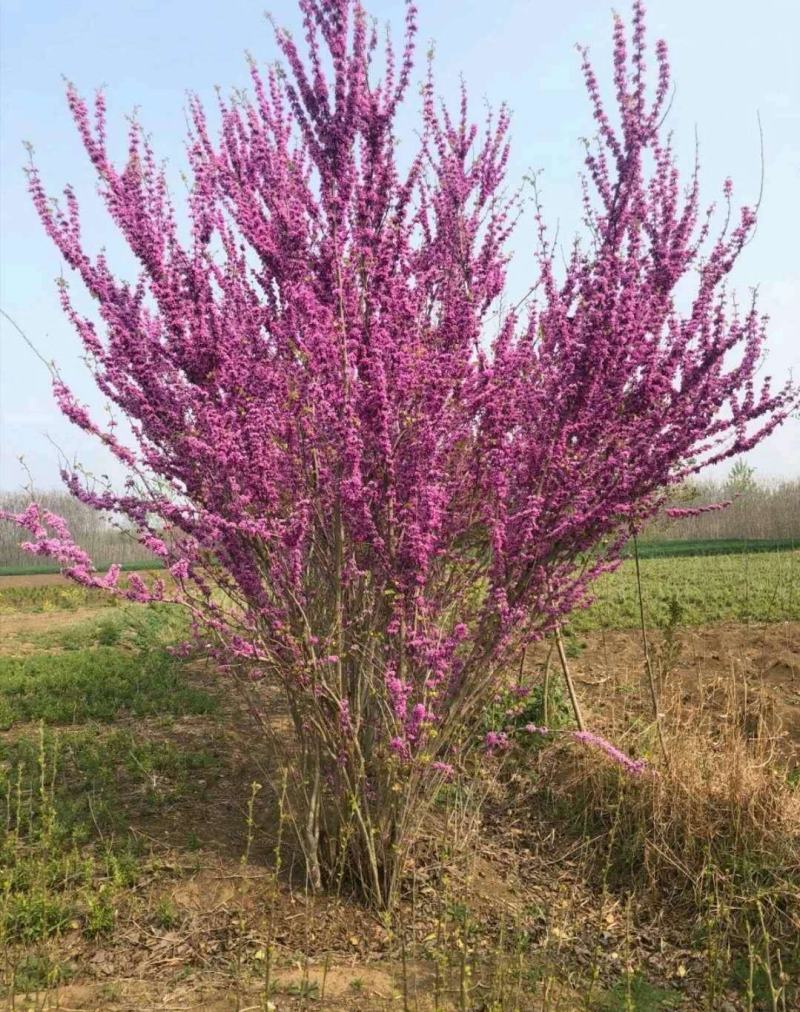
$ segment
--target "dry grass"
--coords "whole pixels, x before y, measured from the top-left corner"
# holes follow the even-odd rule
[[[631,754],[652,756],[647,772],[632,777],[597,752],[572,742],[563,742],[540,752],[528,794],[509,799],[517,811],[523,803],[556,833],[569,832],[583,847],[585,873],[601,892],[629,898],[636,927],[658,922],[675,947],[681,939],[703,955],[703,989],[696,993],[697,1007],[783,1010],[797,1007],[800,964],[800,794],[796,776],[777,753],[782,737],[773,713],[766,713],[734,674],[689,706],[679,683],[668,685],[661,701],[668,759],[660,759],[654,747],[653,723],[644,716],[631,722],[628,702],[624,724],[606,709],[602,732],[612,740],[623,741]],[[741,1003],[726,993],[735,982]]]
[[[583,832],[600,833],[616,885],[625,882],[658,902],[685,906],[696,914],[706,901],[710,877],[730,891],[731,901],[745,904],[761,895],[775,914],[774,924],[784,938],[797,938],[800,930],[800,794],[787,777],[784,767],[765,761],[763,749],[734,734],[712,742],[701,728],[682,727],[680,736],[669,739],[669,766],[659,762],[642,776],[630,777],[590,751],[574,745],[542,757],[539,782],[557,812]]]

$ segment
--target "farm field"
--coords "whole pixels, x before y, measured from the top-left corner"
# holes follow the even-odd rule
[[[643,558],[641,568],[643,598],[648,624],[663,628],[669,622],[692,626],[732,621],[741,622],[778,622],[795,618],[800,614],[800,551],[784,551],[771,553]],[[585,630],[639,627],[640,623],[639,599],[633,560],[626,560],[616,572],[600,576],[594,590],[597,600],[589,609],[574,613],[569,622],[570,629]]]
[[[0,794],[4,823],[0,875],[4,994],[14,1008],[389,1009],[789,1009],[797,997],[800,782],[800,552],[642,560],[650,655],[661,693],[671,770],[660,761],[644,674],[633,563],[600,580],[595,605],[573,617],[564,640],[589,727],[652,764],[654,776],[635,783],[567,738],[520,746],[499,763],[488,784],[479,847],[466,831],[470,799],[464,798],[464,826],[430,825],[421,846],[439,854],[440,862],[409,869],[407,892],[394,920],[381,919],[342,894],[320,898],[306,893],[271,784],[275,772],[254,744],[254,724],[238,695],[202,661],[180,659],[168,650],[182,635],[181,620],[166,607],[122,605],[51,576],[0,579]],[[518,675],[532,690],[526,717],[540,722],[548,648],[541,643]],[[548,724],[570,726],[558,671],[550,672]]]

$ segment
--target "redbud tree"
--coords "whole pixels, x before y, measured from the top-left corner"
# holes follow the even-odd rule
[[[422,81],[414,153],[399,160],[395,123],[412,86],[417,13],[408,0],[402,48],[382,42],[358,0],[298,0],[304,27],[302,44],[278,27],[274,33],[282,61],[264,72],[251,65],[252,94],[220,99],[216,132],[198,99],[191,99],[187,212],[179,217],[161,164],[138,122],[132,122],[123,166],[108,158],[104,94],[89,104],[70,85],[69,106],[110,216],[141,266],[138,278],[124,281],[83,245],[77,199],[69,187],[61,204],[49,201],[35,164],[29,170],[30,191],[46,231],[95,301],[96,315],[80,313],[63,282],[60,302],[83,342],[98,388],[129,420],[133,441],[98,423],[58,378],[54,391],[64,415],[103,442],[131,475],[121,492],[64,471],[67,486],[82,502],[123,516],[172,573],[166,584],[98,575],[59,519],[33,505],[14,519],[32,533],[31,550],[58,558],[69,577],[141,600],[167,598],[184,605],[222,672],[279,708],[263,725],[287,759],[289,804],[312,887],[345,876],[378,906],[394,900],[414,830],[442,781],[465,768],[486,708],[513,660],[585,599],[593,578],[616,563],[623,541],[662,504],[665,489],[706,466],[747,450],[776,427],[792,407],[794,392],[755,382],[766,334],[754,298],[741,307],[726,294],[726,277],[755,228],[753,209],[732,210],[730,182],[722,187],[722,221],[700,206],[697,169],[682,186],[669,138],[662,131],[670,84],[666,46],[658,41],[649,85],[643,7],[634,2],[631,31],[615,20],[611,110],[583,51],[583,72],[598,134],[586,149],[583,194],[584,238],[562,254],[547,232],[537,198],[531,296],[514,305],[503,298],[510,236],[523,206],[523,194],[505,190],[510,115],[504,107],[475,123],[464,90],[454,110],[437,101],[430,68]]]

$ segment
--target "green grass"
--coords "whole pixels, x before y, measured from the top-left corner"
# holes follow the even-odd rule
[[[137,717],[211,713],[215,708],[215,701],[207,692],[188,684],[182,665],[164,650],[155,650],[139,653],[103,646],[56,654],[44,653],[18,657],[0,657],[0,727],[8,727],[17,722],[43,721],[49,724],[66,724],[90,721],[110,721],[124,717]]]
[[[99,833],[123,832],[133,816],[149,815],[166,806],[198,796],[220,769],[221,759],[209,746],[187,747],[170,740],[148,737],[130,730],[91,727],[75,731],[45,731],[41,738],[26,736],[9,743],[0,742],[0,799],[4,808],[18,809],[12,820],[15,827],[31,839],[41,835],[48,819],[55,819],[59,827],[54,836],[63,841],[83,841]],[[46,777],[44,795],[40,778],[43,771]]]
[[[166,648],[186,635],[185,619],[180,610],[166,605],[139,606],[122,604],[69,624],[18,634],[35,653],[0,657],[0,728],[22,725],[9,735],[0,735],[0,950],[11,959],[9,973],[0,973],[0,995],[45,989],[69,980],[78,968],[60,958],[63,936],[77,933],[92,944],[109,944],[119,926],[142,914],[140,893],[151,876],[151,863],[143,842],[161,833],[162,820],[183,822],[197,812],[225,765],[223,746],[174,734],[169,726],[174,716],[211,714],[217,709],[216,697],[191,683],[187,665]],[[24,611],[103,604],[111,600],[73,586],[13,589]],[[155,913],[162,930],[178,916],[166,904]],[[147,726],[113,724],[124,717],[159,717]],[[47,725],[74,724],[68,731]],[[37,720],[39,728],[33,732],[27,724]]]
[[[124,604],[111,611],[102,611],[96,616],[48,629],[9,634],[43,650],[76,650],[98,646],[123,646],[140,651],[158,646],[167,646],[187,637],[188,627],[185,613],[178,607],[161,604],[140,605]]]
[[[727,539],[639,541],[639,558],[655,558],[739,554],[753,554],[778,551],[790,551],[800,547],[800,538],[790,539]],[[633,546],[626,548],[626,554],[631,558],[634,554]]]
[[[182,747],[174,742],[150,739],[130,731],[90,729],[62,733],[43,730],[38,737],[24,737],[12,742],[0,742],[0,810],[3,824],[0,836],[0,942],[28,947],[78,926],[87,939],[113,934],[120,904],[124,904],[142,872],[137,841],[129,829],[134,820],[155,816],[173,806],[198,800],[221,768],[221,757],[207,748]]]
[[[23,613],[33,613],[70,610],[81,608],[101,608],[129,607],[126,602],[104,590],[96,588],[89,588],[65,580],[60,582],[36,586],[27,585],[5,586],[0,581],[0,614]]]
[[[651,985],[642,975],[634,974],[628,979],[622,980],[606,993],[594,1007],[599,1012],[664,1012],[668,1009],[674,1009],[681,1004],[682,997],[678,992]]]
[[[43,564],[32,564],[30,565],[16,565],[0,566],[0,576],[50,575],[57,574],[61,571],[58,566]],[[147,561],[120,564],[120,569],[124,572],[134,572],[164,569],[163,563],[159,560],[145,560]],[[98,573],[107,572],[110,566],[106,565],[100,565],[96,568]]]
[[[185,618],[178,609],[165,605],[123,606],[110,613],[62,628],[40,631],[25,637],[40,649],[34,653],[15,656],[0,656],[0,729],[21,722],[42,721],[47,724],[75,724],[90,721],[111,721],[125,717],[166,716],[213,713],[217,705],[213,695],[191,684],[185,662],[170,654],[167,646],[185,635]]]
[[[771,553],[641,559],[643,593],[648,623],[662,626],[670,620],[671,609],[677,608],[679,625],[697,625],[724,622],[768,622],[800,620],[800,551],[784,551]],[[595,602],[587,609],[573,613],[569,622],[570,629],[578,633],[596,629],[634,628],[639,625],[639,605],[634,562],[628,559],[615,572],[603,575],[593,587]]]

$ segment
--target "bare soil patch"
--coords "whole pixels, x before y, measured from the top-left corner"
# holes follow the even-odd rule
[[[68,582],[61,574],[56,573],[54,574],[28,574],[6,575],[0,576],[0,589],[24,587],[36,587],[56,585],[62,584],[67,586]]]
[[[17,655],[35,649],[35,644],[29,638],[39,634],[65,630],[81,622],[90,620],[102,614],[107,610],[89,607],[82,607],[69,610],[54,610],[38,612],[0,614],[0,653]]]
[[[725,720],[732,697],[738,700],[748,715],[749,725],[745,730],[752,736],[766,727],[785,757],[795,756],[800,762],[800,622],[730,624],[679,628],[671,644],[660,629],[647,631],[654,669],[666,700],[678,701],[686,708],[715,710],[720,720]],[[640,629],[588,632],[579,638],[569,663],[590,715],[605,725],[651,709]],[[534,669],[543,663],[548,649],[540,644],[530,657]]]

